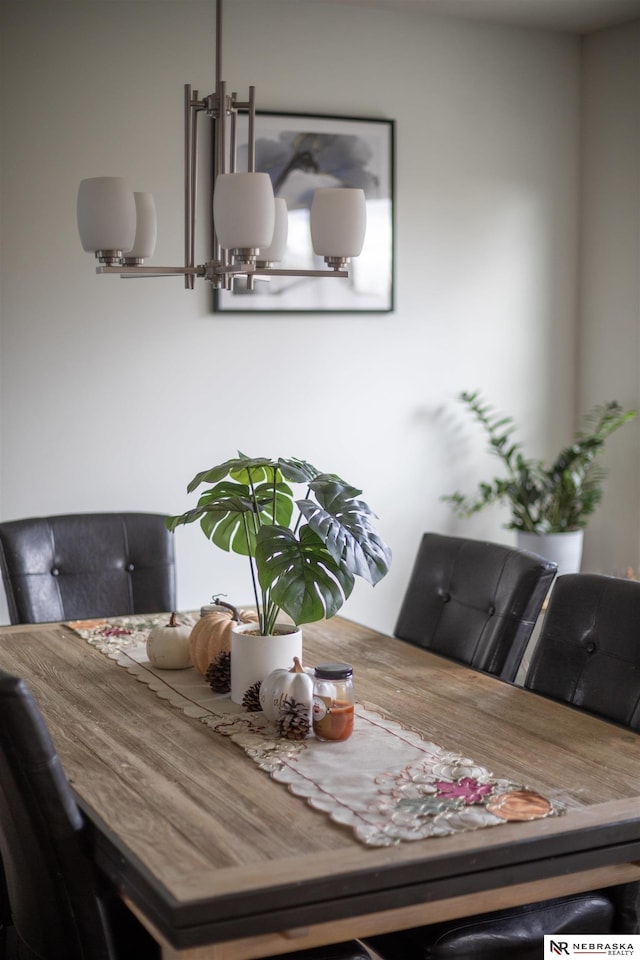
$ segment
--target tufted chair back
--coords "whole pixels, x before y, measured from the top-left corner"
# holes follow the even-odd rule
[[[0,561],[11,623],[34,623],[143,613],[172,611],[175,606],[175,568],[173,535],[166,529],[163,515],[143,513],[97,513],[31,518],[0,523]]]
[[[540,610],[556,573],[556,565],[535,555],[499,544],[430,533],[424,533],[395,628],[395,636],[506,680],[514,679]]]
[[[640,582],[593,574],[573,574],[558,577],[524,684],[529,689],[614,721],[640,732]]]

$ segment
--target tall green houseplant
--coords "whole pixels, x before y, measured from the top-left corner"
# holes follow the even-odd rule
[[[374,585],[387,574],[391,560],[391,552],[374,527],[375,514],[360,497],[362,492],[334,474],[323,473],[307,462],[296,459],[251,458],[239,452],[238,457],[197,474],[187,487],[189,493],[204,484],[212,485],[200,495],[197,506],[180,515],[167,518],[167,527],[173,531],[180,525],[199,521],[204,534],[218,547],[247,557],[261,634],[267,636],[273,633],[280,609],[298,625],[333,616],[352,592],[356,575]],[[296,499],[294,487],[303,487],[304,495]]]
[[[550,466],[539,460],[525,457],[521,442],[512,440],[516,426],[512,418],[495,413],[479,392],[461,392],[459,398],[485,431],[491,452],[501,461],[506,475],[479,484],[476,495],[468,496],[458,491],[441,499],[449,502],[458,516],[467,517],[496,502],[507,504],[512,512],[507,528],[537,534],[561,533],[583,529],[603,497],[605,472],[597,461],[609,436],[637,414],[634,410],[625,411],[616,400],[596,406],[584,417],[583,426],[576,434],[572,443],[561,450]]]

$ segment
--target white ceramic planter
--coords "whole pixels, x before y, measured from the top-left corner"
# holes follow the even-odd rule
[[[557,576],[580,572],[583,548],[584,530],[578,530],[565,533],[545,534],[539,534],[517,531],[517,544],[518,548],[534,553],[550,561],[557,563],[558,567]]]
[[[290,669],[296,656],[302,660],[302,633],[300,629],[286,624],[276,624],[276,631],[283,631],[267,637],[253,634],[249,631],[257,629],[255,624],[240,624],[232,628],[231,637],[231,700],[235,703],[241,704],[245,691],[255,683],[262,680],[275,669],[285,668]]]

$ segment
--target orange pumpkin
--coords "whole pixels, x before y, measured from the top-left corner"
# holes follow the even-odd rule
[[[238,622],[243,623],[258,622],[258,615],[252,610],[237,610],[229,604],[217,603],[210,607],[202,609],[206,611],[196,623],[191,631],[189,643],[189,652],[194,666],[204,677],[209,666],[220,652],[230,652],[231,630],[233,625]]]

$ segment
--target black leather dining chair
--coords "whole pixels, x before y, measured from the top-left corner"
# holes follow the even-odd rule
[[[147,513],[96,513],[29,518],[0,523],[0,563],[11,623],[34,623],[169,611],[175,609],[175,575],[174,538],[167,529],[162,515]]]
[[[640,582],[593,574],[573,574],[557,577],[524,685],[530,690],[640,732],[640,644],[637,637],[640,620]],[[373,938],[370,945],[386,960],[444,960],[449,957],[462,960],[537,960],[542,954],[544,933],[617,934],[640,933],[640,882],[568,896]]]
[[[160,955],[157,946],[96,869],[89,854],[84,819],[76,803],[41,714],[24,681],[0,670],[0,850],[6,878],[12,924],[7,933],[7,955],[22,960],[119,960],[134,956],[143,960]]]
[[[640,733],[640,582],[595,574],[573,574],[559,577],[553,591],[550,604],[524,683],[525,687],[538,693],[613,721]]]
[[[555,564],[533,554],[499,544],[426,532],[422,538],[394,631],[397,637],[506,680],[514,679],[544,601],[552,584],[557,568]]]
[[[160,957],[159,947],[129,910],[91,859],[85,820],[77,804],[42,715],[25,681],[0,669],[0,854],[5,869],[11,924],[6,931],[7,960],[153,960]],[[356,941],[286,955],[289,960],[370,960],[370,951]]]

